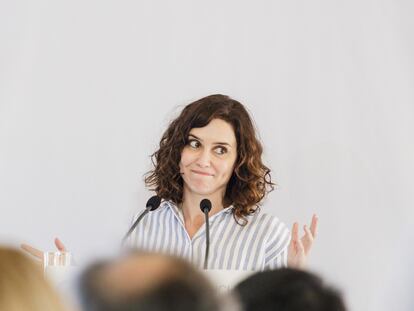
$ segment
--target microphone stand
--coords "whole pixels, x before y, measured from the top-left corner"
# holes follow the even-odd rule
[[[122,240],[121,245],[124,246],[126,241],[131,233],[132,233],[138,224],[145,216],[151,209],[151,206],[150,206],[146,208],[146,209],[137,219],[126,234],[124,236]]]
[[[206,271],[208,264],[209,253],[210,243],[209,222],[209,218],[208,214],[210,211],[212,207],[211,201],[207,199],[203,199],[200,203],[200,208],[202,212],[203,212],[205,216],[206,236],[206,247],[204,263],[204,268]]]
[[[140,222],[145,216],[147,214],[151,211],[153,211],[159,207],[161,202],[161,198],[159,196],[155,195],[156,196],[153,196],[148,200],[146,205],[146,209],[137,219],[128,231],[123,238],[121,242],[121,247],[123,248],[127,239],[137,226]]]
[[[209,210],[208,209],[204,209],[205,220],[206,226],[206,249],[204,263],[204,268],[206,271],[209,255],[210,241],[209,224],[209,218],[208,214]]]

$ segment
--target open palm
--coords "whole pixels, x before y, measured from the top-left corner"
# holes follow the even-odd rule
[[[307,260],[315,238],[317,234],[318,221],[318,217],[315,215],[313,215],[310,227],[309,229],[307,225],[304,225],[304,235],[299,239],[299,224],[295,222],[292,229],[292,235],[288,250],[288,266],[293,268],[302,269],[306,266]]]
[[[29,254],[36,258],[37,259],[43,264],[44,256],[43,257],[44,252],[27,244],[21,244],[21,248]],[[57,238],[55,238],[54,242],[56,247],[60,252],[64,252],[67,251],[63,243]]]

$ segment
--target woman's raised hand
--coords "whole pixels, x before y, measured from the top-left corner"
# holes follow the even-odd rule
[[[318,221],[318,217],[314,213],[311,223],[310,228],[306,225],[304,225],[304,235],[299,239],[299,224],[295,222],[293,225],[291,239],[288,250],[288,266],[293,268],[302,269],[306,266],[308,256],[313,244],[315,238],[317,234]]]
[[[28,253],[38,259],[42,262],[43,262],[43,254],[44,252],[31,246],[27,244],[21,244],[21,248]],[[59,251],[63,252],[67,251],[66,248],[62,242],[57,238],[55,238],[54,242],[56,247]]]

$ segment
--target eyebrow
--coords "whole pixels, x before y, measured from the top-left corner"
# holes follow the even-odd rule
[[[212,144],[219,145],[226,145],[232,147],[229,143],[225,142],[216,142]],[[202,139],[193,134],[189,134],[189,136],[191,136],[200,141],[204,141]]]

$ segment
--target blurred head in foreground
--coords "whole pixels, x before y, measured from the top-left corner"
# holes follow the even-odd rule
[[[184,311],[188,310],[199,311],[222,310],[216,291],[203,275],[190,264],[178,258],[163,255],[146,253],[136,253],[112,262],[103,262],[97,263],[88,268],[83,275],[80,287],[84,311],[162,311],[167,310],[172,311],[176,310]]]
[[[66,310],[57,294],[52,288],[50,284],[45,280],[40,266],[38,265],[19,251],[14,249],[4,247],[0,247],[0,310],[9,311],[43,311],[47,310],[60,311]]]
[[[308,272],[286,268],[282,269],[261,272],[254,275],[237,285],[235,290],[240,299],[245,311],[341,311],[345,311],[346,309],[340,294],[333,289],[326,286],[320,278]]]

